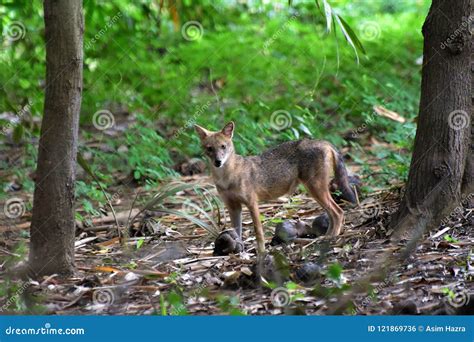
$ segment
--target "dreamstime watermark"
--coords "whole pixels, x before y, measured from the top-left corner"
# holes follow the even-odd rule
[[[25,115],[31,111],[31,107],[33,103],[30,99],[26,105],[20,107],[17,113],[17,115],[14,119],[3,126],[1,132],[2,134],[6,134],[8,130],[9,130],[15,127],[22,119]]]
[[[359,32],[359,34],[364,40],[371,41],[375,40],[380,37],[381,33],[381,29],[379,24],[377,22],[373,21],[364,21],[358,26]]]
[[[115,124],[115,119],[113,113],[108,110],[103,109],[94,113],[93,116],[92,121],[95,128],[99,130],[106,130],[114,126]]]
[[[201,212],[202,209],[204,212],[204,203],[200,200],[191,200],[187,199],[182,203],[181,207],[181,211],[188,215],[193,216],[198,216]]]
[[[459,308],[469,304],[470,300],[470,295],[468,291],[464,289],[455,292],[454,291],[448,295],[448,297],[447,301],[449,305],[455,308]]]
[[[189,21],[185,23],[184,23],[182,27],[181,28],[181,33],[183,38],[188,41],[196,41],[202,38],[204,31],[203,27],[200,22],[196,21]]]
[[[103,305],[108,306],[112,305],[115,301],[115,295],[113,290],[109,288],[98,288],[100,289],[95,289],[93,292],[92,299],[94,304],[99,305]]]
[[[467,206],[474,197],[474,193],[470,193],[470,194],[464,197],[461,201],[461,203],[452,210],[451,213],[441,220],[440,224],[442,225],[446,225],[448,224],[450,219],[457,216],[458,215],[462,214],[463,210],[464,210],[464,206]]]
[[[359,126],[354,130],[351,133],[351,137],[354,139],[358,138],[360,134],[364,133],[368,127],[368,126],[372,124],[377,116],[379,116],[379,114],[374,111],[364,120],[364,123]]]
[[[463,20],[459,27],[444,41],[440,44],[440,48],[444,50],[447,47],[449,47],[454,43],[461,37],[462,37],[463,33],[467,29],[471,30],[470,29],[470,25],[472,24],[474,17],[470,16],[468,18]]]
[[[210,107],[211,103],[211,101],[209,101],[203,105],[197,110],[194,113],[191,118],[188,119],[183,126],[176,131],[175,132],[172,138],[175,139],[179,137],[181,135],[188,129],[192,127],[196,124],[198,118]]]
[[[10,326],[5,329],[5,334],[8,335],[85,335],[85,328],[53,328],[50,323],[44,323],[44,327],[36,328],[17,328]]]
[[[273,129],[280,131],[290,127],[292,124],[292,118],[291,114],[287,111],[283,110],[277,110],[272,113],[270,119],[270,124]]]
[[[4,213],[7,218],[14,219],[19,218],[25,214],[26,208],[24,201],[20,198],[16,197],[15,197],[8,199],[5,203],[3,209]]]
[[[23,282],[21,286],[16,290],[14,295],[8,298],[6,302],[0,307],[0,313],[5,311],[13,304],[17,302],[18,302],[19,298],[26,290],[29,286],[30,284],[27,282]]]
[[[12,22],[5,26],[3,34],[8,41],[13,42],[24,38],[26,34],[26,28],[24,24],[22,22],[18,21],[12,21]]]
[[[109,21],[108,20],[102,29],[101,29],[95,34],[93,38],[88,41],[84,46],[85,51],[86,50],[88,49],[104,36],[109,29],[124,15],[120,12],[117,13],[117,14],[112,17]]]
[[[284,307],[288,306],[291,302],[291,297],[287,289],[283,287],[278,287],[274,289],[273,289],[271,293],[270,297],[272,304],[276,307]]]
[[[187,199],[182,203],[181,207],[181,211],[189,215],[194,216],[198,216],[204,212],[212,210],[212,203],[215,203],[218,198],[206,189],[202,189],[195,192],[200,196],[198,196],[192,200]]]
[[[407,141],[413,141],[416,135],[416,127],[405,126],[406,128],[405,132],[402,134],[401,139],[398,140],[404,142]],[[401,156],[406,153],[406,148],[401,147],[399,148],[398,149],[397,154]]]
[[[271,37],[264,42],[263,46],[262,51],[264,54],[268,54],[270,46],[277,40],[278,40],[281,35],[282,35],[284,31],[286,31],[291,23],[296,20],[299,15],[300,14],[295,14],[289,18]]]
[[[390,286],[398,281],[397,277],[392,275],[386,279],[381,283],[374,288],[369,295],[365,296],[361,302],[361,305],[365,307],[371,304],[372,302],[381,291],[385,288],[389,286]],[[359,309],[355,308],[352,310],[352,314],[355,315],[359,313]]]
[[[368,206],[364,208],[361,214],[365,219],[370,219],[376,217],[381,213],[382,209],[380,205],[379,204],[375,204],[375,205]]]
[[[450,128],[456,131],[458,131],[470,126],[470,120],[471,120],[470,116],[466,111],[460,110],[454,110],[449,114],[448,119],[448,124]]]
[[[117,191],[111,196],[110,201],[112,203],[114,203],[119,200],[123,193],[123,191],[124,190],[120,189]]]
[[[186,311],[186,307],[185,305],[181,303],[173,307],[170,312],[171,315],[175,316],[184,314]],[[192,290],[189,294],[189,299],[197,298],[206,287],[205,284],[200,284],[197,288]]]

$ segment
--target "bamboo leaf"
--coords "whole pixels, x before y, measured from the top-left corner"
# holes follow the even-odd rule
[[[341,29],[345,36],[348,41],[357,53],[358,49],[361,53],[366,54],[366,52],[362,44],[355,33],[350,26],[340,15],[336,15],[337,20],[340,25]]]
[[[333,29],[336,45],[336,49],[337,67],[337,71],[339,71],[340,65],[340,59],[339,46],[339,42],[337,34],[336,26],[336,22],[335,19],[332,23],[333,25]]]
[[[319,1],[320,0],[315,0],[316,5],[319,10],[321,11],[321,7]]]
[[[333,13],[332,9],[327,0],[322,0],[323,2],[327,27],[326,25],[327,32],[330,32],[331,30]]]

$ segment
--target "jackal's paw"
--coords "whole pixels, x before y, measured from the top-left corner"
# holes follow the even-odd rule
[[[213,253],[214,255],[219,256],[227,255],[232,254],[236,254],[242,252],[244,248],[243,243],[236,232],[232,229],[228,229],[230,230],[225,230],[221,232],[215,241],[215,245]]]

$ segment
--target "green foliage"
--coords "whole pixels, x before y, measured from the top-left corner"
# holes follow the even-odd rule
[[[167,296],[167,302],[170,308],[169,312],[170,312],[171,315],[187,315],[187,310],[183,302],[183,298],[182,295],[174,291],[171,291]]]
[[[337,263],[336,263],[329,265],[327,272],[327,277],[332,280],[338,282],[341,280],[342,273],[342,269],[343,270],[341,265]]]
[[[176,174],[168,167],[173,164],[169,155],[169,151],[164,139],[151,127],[152,123],[145,118],[139,117],[138,121],[126,134],[126,143],[129,148],[126,153],[122,153],[121,157],[127,160],[130,170],[136,180],[143,179],[153,180],[162,179]]]
[[[239,298],[236,296],[217,295],[217,300],[218,306],[223,313],[234,316],[240,316],[245,315],[245,311],[244,313],[239,307]]]
[[[142,238],[136,241],[136,248],[137,250],[141,248],[143,245],[145,241],[145,240],[146,239]]]
[[[194,122],[212,129],[219,129],[229,120],[236,120],[236,146],[239,153],[252,154],[279,142],[306,137],[328,140],[340,147],[352,143],[354,159],[360,164],[370,186],[406,179],[419,99],[420,66],[415,63],[422,53],[421,26],[430,1],[322,1],[323,16],[313,2],[295,2],[290,6],[284,4],[240,3],[232,6],[226,1],[183,1],[176,16],[167,7],[159,8],[158,2],[147,0],[133,2],[118,0],[113,2],[91,1],[85,3],[84,70],[84,86],[81,119],[81,153],[93,155],[87,161],[106,189],[117,181],[116,174],[131,175],[139,182],[151,185],[176,175],[171,166],[182,156],[201,156],[199,140],[191,129]],[[28,114],[21,117],[14,130],[14,140],[27,143],[38,137],[38,125],[30,124],[42,114],[43,106],[45,67],[44,28],[41,2],[3,1],[0,7],[2,33],[19,20],[25,27],[24,37],[14,41],[4,40],[0,55],[0,112],[9,111],[19,116],[20,108],[31,102]],[[118,113],[125,112],[125,121],[130,121],[123,134],[115,136],[96,130],[92,125],[93,113],[106,108],[114,113],[117,124],[121,121]],[[27,175],[34,169],[37,147],[28,143],[21,146],[24,156],[14,172],[27,190],[32,190],[32,182]],[[80,180],[77,193],[85,213],[95,215],[93,203],[105,201],[95,182]],[[364,124],[364,131],[398,149],[377,148],[367,151],[364,141],[349,142],[345,138],[347,133],[357,131]],[[373,105],[381,105],[399,113],[408,120],[404,125],[379,116],[366,123],[373,115]],[[202,38],[191,41],[184,39],[180,28],[190,20],[202,24]],[[272,113],[280,110],[290,114],[291,124],[279,131],[272,123]],[[332,26],[342,16],[336,37],[326,34],[328,23],[323,2],[332,7]],[[356,64],[353,48],[343,40],[349,37],[361,52],[355,34],[366,52]],[[366,161],[368,157],[380,159],[381,176],[375,176]],[[97,138],[104,147],[88,146],[87,142]]]
[[[16,279],[12,279],[7,275],[2,277],[0,284],[0,313],[5,314],[23,314],[27,313],[32,314],[45,314],[45,308],[39,304],[41,299],[30,294],[28,289],[30,285],[29,281]],[[0,261],[5,269],[11,269],[26,258],[28,249],[26,244],[23,241],[14,246],[10,255],[0,257]]]
[[[445,234],[443,237],[445,241],[449,242],[450,243],[459,243],[459,240],[455,239],[455,238],[448,234]]]

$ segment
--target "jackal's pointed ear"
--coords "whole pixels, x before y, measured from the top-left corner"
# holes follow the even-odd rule
[[[224,128],[223,128],[221,132],[227,137],[230,138],[234,137],[233,136],[233,134],[235,126],[234,122],[230,121],[232,122],[227,123]]]
[[[201,140],[205,139],[207,137],[211,134],[211,132],[202,127],[198,125],[194,125],[194,127]]]

